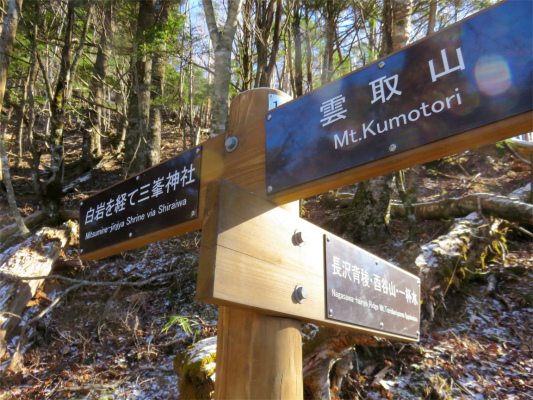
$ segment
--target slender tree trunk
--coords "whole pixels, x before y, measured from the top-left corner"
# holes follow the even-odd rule
[[[67,12],[67,21],[65,30],[64,43],[61,55],[61,62],[59,75],[57,80],[55,92],[50,105],[51,118],[50,119],[50,135],[49,140],[51,160],[50,163],[50,176],[46,184],[43,201],[43,210],[53,224],[58,222],[59,211],[61,203],[63,171],[64,167],[64,139],[63,134],[68,91],[67,89],[71,78],[71,60],[72,38],[75,14],[75,0],[69,0]]]
[[[321,84],[323,85],[331,81],[334,70],[334,59],[333,61],[334,52],[335,36],[337,27],[335,7],[333,1],[334,0],[327,0],[324,7],[325,27],[325,43],[322,67]]]
[[[265,77],[268,58],[269,39],[273,21],[275,0],[255,0],[256,10],[256,21],[255,28],[256,32],[255,39],[256,50],[257,54],[256,59],[256,74],[254,87],[260,87],[265,85],[266,78]]]
[[[51,124],[49,141],[51,158],[50,165],[50,176],[45,187],[43,202],[43,210],[52,225],[59,223],[59,213],[61,204],[62,192],[62,184],[65,158],[64,157],[64,128],[66,113],[66,107],[71,95],[72,89],[71,81],[80,58],[81,53],[84,43],[93,3],[89,3],[84,28],[78,49],[73,60],[71,56],[74,21],[76,14],[76,8],[80,5],[80,0],[69,0],[67,8],[67,19],[59,73],[56,85],[55,92],[50,105],[51,117]]]
[[[126,138],[125,157],[124,161],[125,165],[125,177],[139,172],[149,167],[147,154],[149,153],[148,140],[147,136],[149,124],[150,104],[150,92],[152,69],[152,58],[146,48],[150,43],[146,36],[147,30],[153,27],[155,22],[154,13],[155,4],[156,0],[140,0],[139,4],[136,39],[134,55],[133,71],[132,75],[133,83],[129,101],[129,118],[130,122]]]
[[[30,75],[28,75],[25,82],[21,98],[20,111],[20,118],[18,127],[17,131],[18,147],[18,157],[15,162],[15,167],[20,167],[24,150],[24,142],[23,138],[24,134],[24,129],[26,117],[26,111],[28,87],[29,82],[30,78]],[[31,70],[31,64],[30,67]]]
[[[19,232],[23,237],[27,236],[29,232],[25,225],[22,217],[19,211],[16,203],[14,190],[12,184],[11,177],[9,169],[9,164],[7,154],[3,142],[3,138],[0,138],[0,156],[2,177],[2,181],[5,186],[9,206],[10,206],[13,216],[18,227]]]
[[[231,78],[231,51],[237,25],[237,18],[240,13],[242,4],[242,0],[228,0],[228,8],[226,22],[224,28],[220,31],[217,25],[212,0],[203,0],[203,4],[211,40],[214,46],[215,62],[214,92],[212,98],[211,137],[224,133],[227,127],[228,115],[228,108],[229,86]]]
[[[393,17],[392,4],[394,0],[383,0],[382,23],[382,37],[381,56],[391,53],[393,50],[393,41],[392,37],[393,21]]]
[[[294,48],[294,76],[295,96],[299,97],[303,95],[303,80],[302,57],[302,36],[301,23],[300,0],[296,0],[294,5],[293,12],[293,26]]]
[[[108,61],[111,55],[112,29],[112,2],[108,0],[104,4],[104,23],[93,71],[93,76],[91,82],[91,100],[95,103],[99,104],[103,103],[105,86],[104,85],[107,74]],[[103,133],[103,127],[102,114],[104,110],[100,107],[94,105],[89,107],[88,117],[85,122],[85,128],[83,134],[82,158],[87,167],[92,168],[97,160],[101,157],[101,142],[100,138]]]
[[[310,25],[309,11],[306,6],[305,22],[306,21],[305,41],[306,59],[306,67],[308,87],[308,91],[313,91],[313,82],[312,59],[312,55]]]
[[[161,147],[161,119],[162,107],[161,102],[164,91],[165,69],[165,65],[161,53],[157,48],[153,55],[152,64],[152,103],[150,107],[150,116],[148,142],[148,164],[151,166],[158,164],[160,161]],[[156,25],[158,30],[163,29],[168,20],[169,8],[169,1],[158,0],[155,7]],[[161,50],[164,50],[164,45]]]
[[[268,63],[265,69],[265,73],[262,77],[263,80],[259,83],[261,87],[270,87],[272,83],[272,78],[277,59],[277,55],[279,50],[279,46],[281,34],[282,0],[276,0],[276,8],[274,24],[274,29],[272,42],[270,56]]]
[[[8,0],[7,8],[7,12],[4,18],[0,40],[0,105],[4,104],[3,103],[6,83],[10,60],[19,20],[23,0]]]
[[[34,188],[40,199],[43,200],[43,190],[40,182],[39,173],[40,158],[41,156],[37,145],[34,139],[34,130],[36,114],[35,109],[35,84],[38,72],[37,49],[37,44],[36,40],[40,18],[40,10],[38,2],[32,2],[33,9],[34,21],[30,37],[31,46],[30,69],[29,79],[27,88],[29,109],[28,112],[28,118],[29,120],[27,129],[28,135],[29,147],[32,158],[30,167]]]
[[[437,15],[437,9],[438,3],[437,5],[437,0],[430,0],[428,23],[428,28],[427,35],[430,35],[435,32]]]
[[[243,90],[251,89],[253,62],[253,58],[251,52],[251,47],[253,36],[253,31],[250,27],[252,23],[253,7],[253,0],[245,0],[243,10],[243,45],[242,54],[243,82],[242,86]]]

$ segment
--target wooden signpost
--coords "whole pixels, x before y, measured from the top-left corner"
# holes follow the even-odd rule
[[[80,209],[82,260],[93,260],[203,227],[197,290],[198,300],[219,304],[216,398],[303,398],[300,320],[411,342],[419,339],[420,307],[420,279],[328,233],[280,207],[291,208],[290,202],[524,133],[533,131],[532,96],[532,2],[520,1],[498,5],[289,103],[290,97],[275,89],[256,89],[239,94],[231,103],[229,131],[85,200]],[[493,31],[495,25],[505,28],[505,35]]]

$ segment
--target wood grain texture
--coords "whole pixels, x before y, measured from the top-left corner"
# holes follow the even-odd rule
[[[215,399],[303,399],[302,360],[302,350],[300,328],[300,322],[294,319],[268,316],[253,311],[221,306],[219,310],[216,375],[215,386]]]
[[[222,180],[211,184],[208,195],[208,202],[211,206],[203,230],[197,288],[197,300],[225,306],[237,307],[272,315],[291,317],[321,325],[406,341],[414,340],[385,332],[326,319],[326,305],[324,259],[324,235],[326,231],[229,182]],[[308,297],[302,305],[294,298],[294,289],[299,283],[307,289]],[[305,234],[305,245],[300,247],[293,244],[292,237],[297,229]]]

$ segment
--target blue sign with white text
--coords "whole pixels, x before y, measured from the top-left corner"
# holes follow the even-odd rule
[[[533,70],[532,53],[533,45],[533,2],[510,0],[442,31],[380,61],[350,74],[326,86],[273,110],[266,120],[266,182],[273,193],[375,160],[529,111],[533,109]]]

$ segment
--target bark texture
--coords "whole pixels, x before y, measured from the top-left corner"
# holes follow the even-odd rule
[[[414,213],[417,219],[424,220],[458,218],[464,217],[473,212],[481,212],[481,213],[510,221],[533,225],[533,205],[529,204],[518,199],[502,196],[498,196],[486,193],[477,193],[458,198],[452,198],[431,202],[414,204]],[[391,217],[398,218],[406,217],[406,208],[399,204],[392,204],[391,209]]]
[[[476,213],[472,213],[463,219],[457,221],[448,233],[423,246],[421,254],[415,259],[415,264],[418,269],[421,280],[421,296],[423,300],[423,305],[428,314],[429,320],[433,319],[435,306],[442,303],[445,295],[452,285],[457,286],[471,274],[479,264],[483,264],[486,258],[493,249],[503,250],[502,240],[505,234],[505,229],[502,229],[502,220],[496,219],[489,221]]]
[[[155,22],[154,11],[156,0],[140,0],[139,5],[137,23],[136,41],[134,47],[134,55],[132,63],[132,88],[130,92],[128,115],[129,123],[125,146],[125,177],[135,174],[149,167],[148,158],[149,150],[148,141],[149,143],[148,135],[150,112],[150,90],[152,75],[152,57],[147,47],[152,44],[150,39],[147,34],[148,30],[153,27]]]
[[[14,329],[19,323],[24,309],[44,280],[20,280],[16,277],[36,277],[48,275],[51,271],[53,263],[58,257],[61,251],[69,242],[72,235],[77,235],[77,225],[71,221],[58,228],[42,228],[34,235],[3,253],[0,259],[0,310],[0,350],[3,354],[6,343]]]
[[[202,0],[203,4],[210,36],[214,48],[215,60],[214,89],[212,99],[211,132],[211,137],[216,136],[226,131],[228,120],[228,106],[229,88],[231,77],[231,50],[237,26],[237,19],[242,7],[242,0],[228,0],[227,17],[225,24],[222,30],[219,29],[217,24],[214,10],[212,0]]]
[[[102,152],[100,139],[103,134],[103,119],[102,114],[104,110],[95,104],[103,104],[104,96],[104,87],[109,59],[111,55],[112,33],[112,2],[108,0],[104,3],[104,8],[103,12],[104,22],[93,71],[93,76],[91,82],[91,100],[94,104],[89,108],[87,120],[85,122],[82,150],[82,157],[87,167],[91,168],[100,157]]]
[[[337,397],[342,379],[349,369],[346,365],[351,364],[351,359],[347,355],[355,345],[360,345],[374,347],[382,347],[391,344],[388,340],[376,337],[324,327],[320,327],[314,335],[312,339],[305,341],[303,349],[304,354],[303,369],[305,398],[330,400]],[[304,328],[304,332],[310,328],[315,326],[307,324]],[[335,368],[334,372],[331,376],[334,378],[330,380],[330,371]]]

